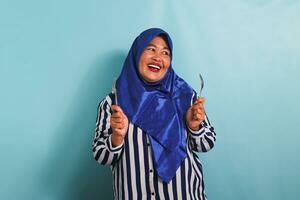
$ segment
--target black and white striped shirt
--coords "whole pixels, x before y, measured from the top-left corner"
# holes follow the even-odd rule
[[[114,199],[136,199],[140,200],[147,199],[168,199],[172,200],[176,199],[183,200],[206,200],[202,170],[202,166],[197,155],[194,151],[199,152],[206,152],[213,148],[216,139],[216,135],[206,116],[204,123],[202,121],[202,127],[197,133],[190,130],[186,130],[187,144],[187,157],[178,169],[173,179],[168,183],[163,182],[158,176],[154,168],[150,141],[146,133],[134,124],[129,123],[128,132],[124,140],[124,143],[114,148],[111,143],[111,137],[112,131],[110,127],[111,106],[114,101],[114,96],[111,92],[105,99],[100,102],[98,109],[98,113],[96,123],[95,138],[93,142],[93,155],[97,162],[104,165],[110,165],[113,176],[113,183]]]

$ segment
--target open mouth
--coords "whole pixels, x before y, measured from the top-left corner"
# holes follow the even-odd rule
[[[160,71],[161,67],[161,66],[153,64],[149,64],[148,67],[150,70],[150,71],[155,72],[156,72]]]

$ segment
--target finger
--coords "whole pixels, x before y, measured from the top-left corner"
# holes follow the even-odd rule
[[[192,110],[199,110],[199,109],[203,110],[204,109],[204,105],[202,104],[197,104],[192,106]]]
[[[194,119],[197,119],[197,115],[202,113],[200,111],[199,113],[196,109],[193,113]]]
[[[111,119],[111,123],[121,123],[125,120],[124,119],[119,117],[116,117]]]
[[[123,114],[120,112],[112,112],[114,113],[110,116],[113,118],[124,118]]]
[[[199,120],[203,121],[205,117],[205,113],[204,112],[200,112],[196,114],[197,118],[197,120]]]
[[[202,119],[203,117],[204,115],[205,117],[205,113],[203,109],[196,109],[192,112],[194,120]]]
[[[197,102],[192,106],[195,107],[199,107],[203,106],[203,103],[199,102]]]
[[[196,99],[198,100],[195,101],[195,104],[204,104],[205,102],[205,98],[204,97],[200,97]]]
[[[123,129],[116,128],[112,130],[114,131],[113,132],[118,135],[121,136],[125,136],[126,134],[127,133],[121,130]]]
[[[123,113],[122,109],[120,109],[122,108],[116,105],[112,105],[111,108],[113,112],[119,112]]]
[[[197,114],[195,112],[193,115],[193,120],[197,120],[198,118],[197,119]]]
[[[205,112],[203,107],[198,108],[196,111],[198,114],[204,114]]]
[[[112,114],[117,114],[114,116],[122,118],[124,118],[122,119],[127,121],[128,120],[127,117],[121,108],[121,107],[114,105],[113,104],[112,109],[114,113]]]
[[[204,97],[199,97],[201,98],[198,98],[200,103],[203,103],[204,104],[206,100]]]
[[[204,105],[199,103],[200,104],[196,104],[192,106],[192,110],[204,109]]]
[[[120,123],[112,122],[111,125],[112,128],[115,129],[123,129],[125,127],[124,124],[125,123]]]
[[[200,114],[196,114],[194,117],[194,120],[199,121],[200,121],[200,122],[204,120],[204,116]]]
[[[120,112],[119,112],[122,116],[123,119],[127,119],[127,117],[121,108],[120,107]]]
[[[198,114],[204,114],[205,112],[204,113],[204,108],[202,107],[194,107],[194,109],[192,111],[193,115]]]
[[[111,118],[110,123],[113,124],[117,124],[124,123],[124,120],[121,118]]]
[[[200,114],[195,110],[193,113],[193,120],[198,120]]]
[[[113,121],[112,122],[111,120],[110,125],[112,129],[118,128],[117,125],[119,123],[117,123]]]

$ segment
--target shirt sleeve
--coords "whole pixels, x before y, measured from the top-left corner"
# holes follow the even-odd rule
[[[206,114],[204,121],[201,123],[200,128],[201,126],[200,130],[196,131],[194,131],[187,126],[188,128],[188,141],[192,149],[193,150],[197,152],[206,152],[212,149],[213,148],[216,141],[216,134],[214,130],[214,128],[210,123],[208,118]],[[191,104],[191,106],[195,100],[196,102],[197,96],[196,92],[194,92]]]
[[[199,131],[194,131],[189,128],[188,129],[188,142],[190,143],[192,150],[199,152],[206,152],[212,149],[213,148],[216,141],[216,135],[214,129],[210,124],[208,119],[206,115],[205,118],[205,120],[201,123],[201,127]]]
[[[95,136],[93,142],[93,155],[96,161],[101,164],[104,165],[111,165],[115,163],[119,158],[122,152],[123,148],[123,144],[120,145],[113,148],[111,140],[112,130],[110,126],[111,107],[113,100],[114,102],[114,96],[112,93],[108,95],[107,94],[106,98],[101,101],[98,107],[98,112],[96,122]]]

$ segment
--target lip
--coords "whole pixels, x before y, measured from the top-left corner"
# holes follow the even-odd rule
[[[150,71],[155,72],[159,72],[162,68],[162,67],[160,63],[152,62],[147,65],[147,66]]]
[[[152,72],[156,73],[160,71],[160,69],[152,68],[153,67],[148,67],[148,69]]]
[[[147,65],[149,66],[150,65],[154,65],[159,67],[162,68],[162,65],[160,63],[156,62],[152,62]]]
[[[156,73],[157,73],[161,70],[161,66],[156,64],[148,64],[147,66],[150,71]]]

